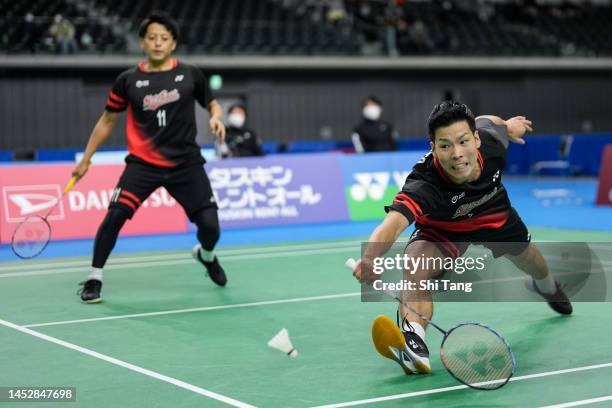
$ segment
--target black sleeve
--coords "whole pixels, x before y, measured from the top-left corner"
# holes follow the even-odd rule
[[[505,150],[507,149],[509,144],[509,138],[506,125],[498,125],[493,122],[489,119],[485,118],[481,118],[476,120],[476,128],[478,131],[482,142],[484,142],[483,137],[488,137],[501,144]]]
[[[412,223],[423,215],[430,213],[430,210],[433,204],[433,197],[427,198],[428,191],[430,191],[425,181],[411,179],[409,175],[401,191],[395,195],[392,205],[385,206],[385,210],[387,213],[392,210],[399,212],[407,218],[410,223]]]
[[[128,102],[127,95],[127,83],[128,73],[124,72],[117,77],[108,96],[105,107],[105,110],[111,112],[115,112],[115,113],[124,111],[127,107]]]
[[[204,75],[199,69],[195,67],[191,67],[193,75],[194,81],[194,96],[198,102],[203,108],[207,108],[211,101],[215,99],[215,98],[210,89],[207,78]]]

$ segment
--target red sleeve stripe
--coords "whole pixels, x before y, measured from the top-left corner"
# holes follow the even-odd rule
[[[413,200],[405,194],[400,193],[395,196],[394,204],[401,204],[407,207],[414,215],[415,219],[423,214],[423,212],[419,205]]]
[[[110,98],[109,96],[108,101],[110,101],[118,105],[126,106],[124,102],[121,102],[111,97]]]
[[[130,199],[136,203],[139,207],[142,204],[140,199],[135,195],[134,194],[129,192],[130,191],[121,190],[121,195],[122,195]]]
[[[131,201],[121,197],[118,200],[118,202],[120,202],[130,207],[134,211],[138,210],[137,209],[136,205],[131,202]]]
[[[109,96],[111,98],[121,103],[125,103],[125,99],[121,97],[114,93],[115,92],[110,91]]]
[[[108,106],[117,109],[123,109],[127,106],[123,105],[120,105],[113,102],[109,99],[106,104]]]

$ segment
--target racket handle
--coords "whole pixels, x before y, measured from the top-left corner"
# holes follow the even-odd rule
[[[349,269],[353,271],[354,271],[357,265],[357,261],[355,259],[351,258],[350,258],[345,261],[345,266]]]
[[[77,180],[77,177],[75,176],[73,176],[70,180],[66,186],[64,190],[64,193],[68,193],[73,187]]]

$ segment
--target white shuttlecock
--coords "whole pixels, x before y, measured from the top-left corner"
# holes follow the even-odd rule
[[[298,352],[297,351],[292,344],[287,329],[283,328],[268,342],[268,346],[279,350],[285,353],[291,357],[294,358],[298,356]]]
[[[351,258],[350,258],[346,260],[345,265],[348,269],[352,270],[356,270],[355,269],[357,265],[357,261],[355,259]]]

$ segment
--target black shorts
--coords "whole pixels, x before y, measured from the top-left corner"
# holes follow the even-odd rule
[[[208,207],[217,208],[210,182],[201,163],[188,166],[175,168],[163,168],[138,162],[128,162],[113,193],[109,207],[116,207],[127,210],[130,219],[150,194],[160,187],[164,187],[168,192],[183,208],[190,219],[201,209]]]
[[[447,256],[455,258],[460,256],[466,251],[470,244],[482,244],[491,250],[495,258],[508,254],[511,255],[519,255],[528,247],[531,238],[527,228],[514,208],[511,208],[507,221],[504,225],[496,229],[484,228],[478,230],[467,232],[453,232],[431,227],[417,226],[408,243],[420,240],[438,243],[438,248]]]

